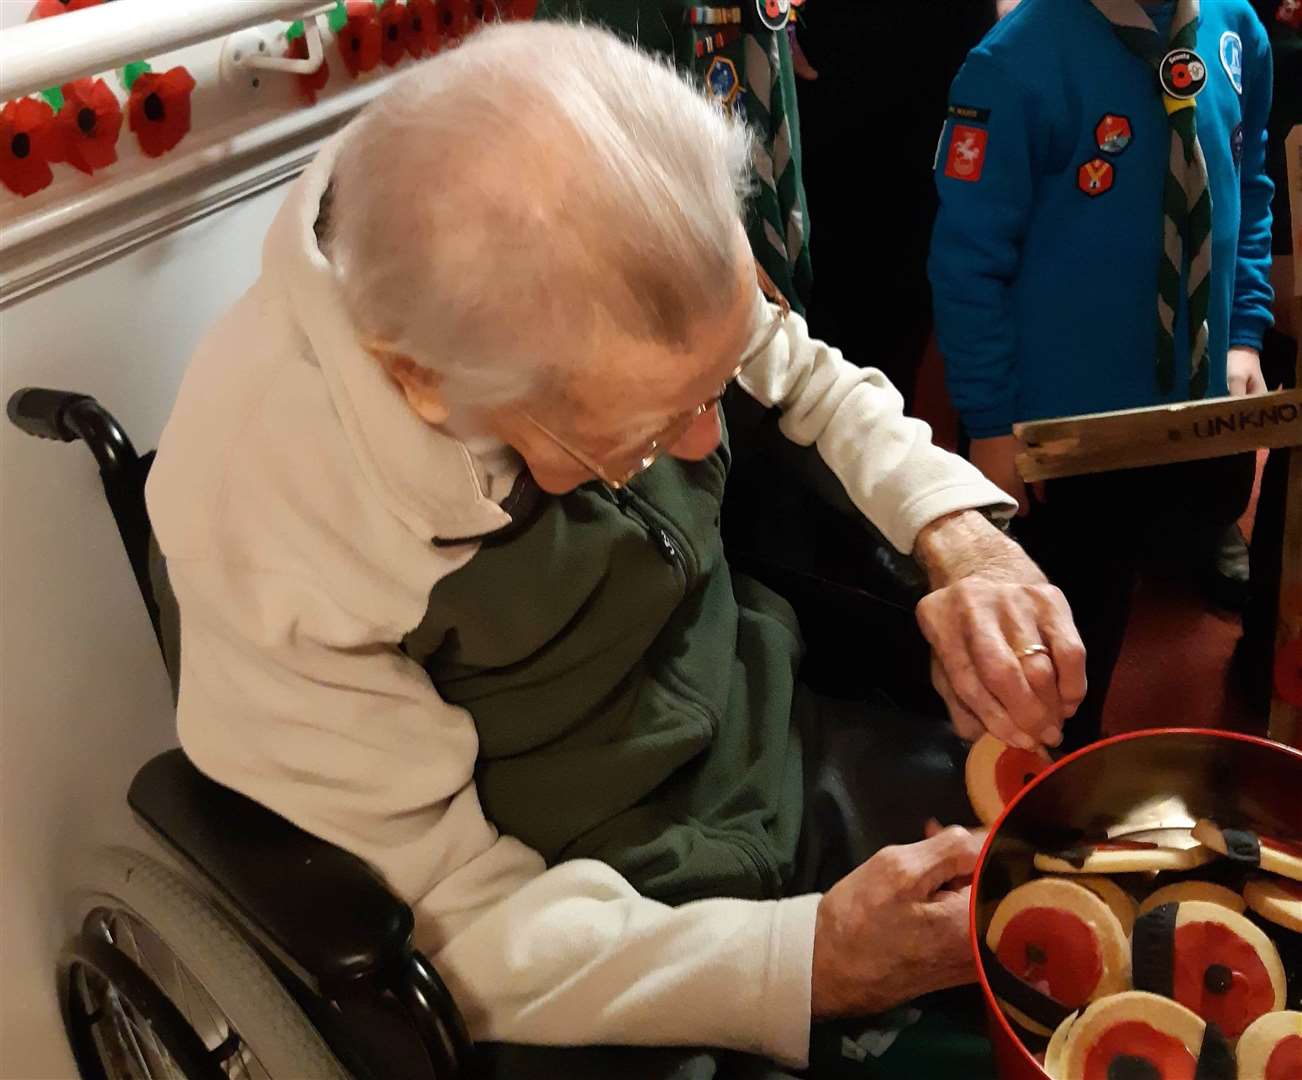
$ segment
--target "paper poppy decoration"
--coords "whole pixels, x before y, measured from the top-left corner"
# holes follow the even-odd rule
[[[147,72],[139,75],[133,82],[128,103],[129,126],[136,135],[142,150],[148,157],[158,157],[174,148],[191,128],[191,93],[197,83],[184,67],[177,66],[162,74]]]
[[[479,21],[476,17],[476,6],[482,15],[483,4],[474,0],[439,0],[438,7],[443,34],[446,39],[455,41],[460,39],[470,32]]]
[[[23,98],[5,104],[0,113],[0,182],[19,196],[26,197],[48,186],[54,178],[49,163],[63,159],[52,107],[47,102],[31,98]]]
[[[308,104],[314,104],[320,91],[325,87],[329,78],[329,66],[323,56],[321,65],[315,73],[298,75],[296,79],[299,91]],[[290,41],[286,57],[297,60],[304,60],[308,58],[308,49],[305,37],[299,36]]]
[[[359,74],[373,70],[380,63],[382,48],[382,34],[380,20],[373,3],[365,1],[347,3],[347,21],[336,37],[343,63],[352,77],[356,78]]]
[[[28,21],[33,21],[87,8],[102,4],[106,0],[37,0],[28,17]]]
[[[404,40],[407,50],[413,58],[419,58],[427,52],[436,53],[441,46],[442,27],[438,12],[433,0],[408,0],[407,4],[400,9],[404,16]]]
[[[65,102],[55,118],[62,159],[88,175],[117,161],[116,147],[123,121],[122,109],[113,91],[103,79],[84,78],[65,85],[62,89]]]
[[[391,67],[399,63],[406,54],[405,28],[406,24],[406,13],[402,5],[391,2],[380,9],[379,18],[381,33],[381,56],[385,65]]]

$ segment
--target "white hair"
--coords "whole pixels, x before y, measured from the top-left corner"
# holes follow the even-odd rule
[[[501,404],[521,399],[561,364],[581,354],[585,333],[600,316],[632,336],[685,349],[691,326],[724,313],[734,302],[739,259],[738,222],[750,187],[751,137],[747,129],[671,68],[600,28],[543,22],[494,25],[413,71],[366,109],[347,136],[334,171],[327,244],[358,332],[438,373],[449,404]]]

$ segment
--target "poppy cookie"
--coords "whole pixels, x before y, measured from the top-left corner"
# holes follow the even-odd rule
[[[1050,1075],[1056,1080],[1116,1080],[1123,1077],[1150,1080],[1191,1080],[1198,1070],[1207,1031],[1205,1022],[1184,1006],[1158,995],[1132,991],[1107,997],[1091,1005],[1071,1024],[1061,1039],[1061,1048]]]
[[[1092,892],[1072,881],[1051,878],[1032,881],[1011,891],[997,906],[986,933],[986,943],[1000,966],[1024,984],[1063,1008],[1075,1010],[1094,1000],[1130,988],[1130,958],[1126,933],[1108,905]],[[1047,1036],[1051,1030],[1004,1002],[1005,1011],[1025,1029]]]
[[[1281,1011],[1265,1015],[1252,1024],[1244,1033],[1237,1046],[1238,1080],[1295,1080],[1302,1077],[1302,1012]]]
[[[1247,905],[1253,912],[1270,922],[1298,933],[1302,933],[1302,883],[1286,878],[1263,878],[1254,879],[1245,885],[1243,895]]]
[[[1241,915],[1246,909],[1244,897],[1226,886],[1207,881],[1185,881],[1163,887],[1150,894],[1139,906],[1139,914],[1143,915],[1164,904],[1197,901],[1218,904]]]
[[[1247,865],[1258,866],[1265,871],[1302,882],[1302,839],[1295,837],[1274,837],[1261,835],[1252,831],[1224,827],[1210,820],[1205,819],[1198,822],[1193,831],[1195,839],[1218,854]]]
[[[966,788],[973,810],[984,825],[993,825],[1007,804],[1037,775],[1053,763],[1045,751],[1030,751],[1009,745],[990,734],[985,734],[973,745],[968,754],[965,769]]]
[[[1152,842],[1119,839],[1106,841],[1083,843],[1072,848],[1058,851],[1037,853],[1034,858],[1034,866],[1043,872],[1065,874],[1106,874],[1189,870],[1205,864],[1214,858],[1216,854],[1199,844],[1181,848],[1161,845]]]
[[[1284,1008],[1287,983],[1279,952],[1267,935],[1246,917],[1213,903],[1193,901],[1159,906],[1136,920],[1132,938],[1134,987],[1169,997],[1190,1009],[1230,1039],[1237,1039],[1259,1016]]]

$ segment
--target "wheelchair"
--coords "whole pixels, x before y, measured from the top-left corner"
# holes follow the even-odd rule
[[[56,964],[63,1025],[84,1080],[460,1080],[479,1074],[477,1055],[458,1007],[431,962],[412,946],[413,913],[362,860],[305,832],[266,808],[202,775],[178,748],[155,756],[136,773],[126,798],[135,817],[174,864],[125,847],[96,853],[76,900],[77,930],[64,945]],[[863,678],[901,704],[927,706],[929,654],[913,619],[913,605],[923,589],[917,571],[877,535],[865,549],[862,519],[855,513],[828,528],[849,530],[867,581],[838,585],[775,554],[791,537],[750,516],[734,531],[772,541],[747,552],[730,543],[732,563],[787,596],[809,627],[828,627],[816,650],[827,670],[801,670],[811,685],[836,681],[847,696],[864,692]],[[165,645],[149,570],[152,535],[143,493],[154,452],[140,456],[114,417],[89,395],[29,387],[16,392],[7,403],[8,419],[25,433],[46,439],[85,443],[96,459],[106,497],[161,649]],[[848,620],[864,628],[864,598],[871,602],[868,631],[888,654],[867,673],[859,634],[845,633]]]

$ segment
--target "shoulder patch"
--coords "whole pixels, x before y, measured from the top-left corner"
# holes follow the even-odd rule
[[[1227,30],[1221,36],[1219,49],[1221,62],[1228,78],[1237,93],[1241,95],[1243,91],[1243,57],[1244,53],[1242,41],[1238,33]]]
[[[951,134],[950,146],[946,161],[944,175],[953,179],[975,183],[981,179],[989,134],[986,129],[960,124],[954,124]]]

